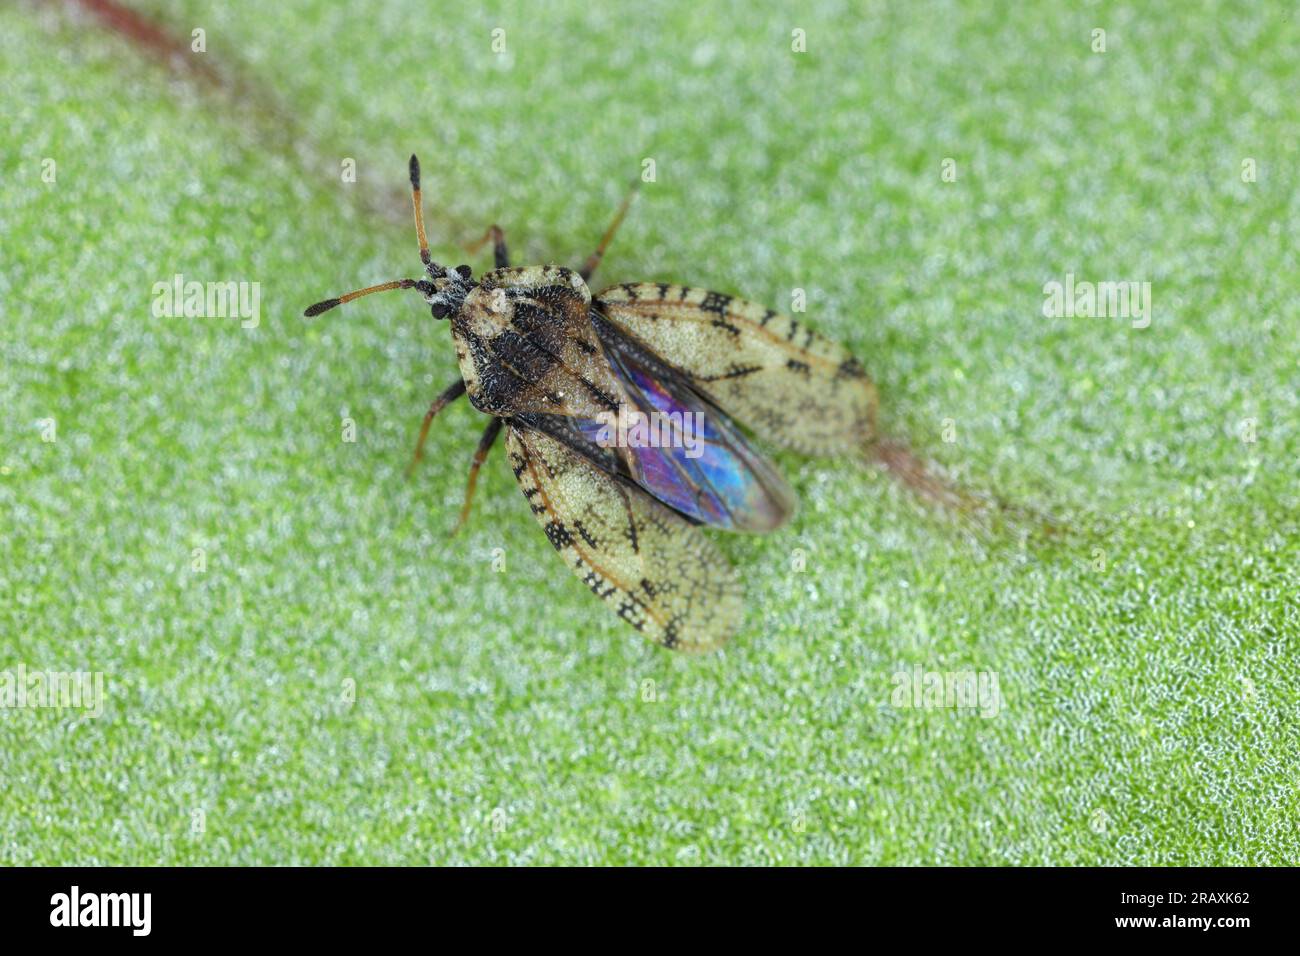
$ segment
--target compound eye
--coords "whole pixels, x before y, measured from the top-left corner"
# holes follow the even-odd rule
[[[463,264],[456,267],[455,271],[463,278],[468,279],[471,277],[472,271],[468,265]]]
[[[446,304],[441,302],[431,303],[431,310],[432,314],[435,318],[442,319],[447,317],[452,309]]]

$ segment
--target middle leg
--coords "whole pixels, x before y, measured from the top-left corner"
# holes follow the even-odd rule
[[[477,481],[479,471],[494,443],[504,422],[503,418],[493,418],[483,433],[473,458],[467,482],[464,502],[456,525],[451,534],[455,536],[465,524],[469,515]]]
[[[407,479],[413,474],[415,468],[422,456],[422,452],[433,418],[449,404],[466,393],[466,386],[463,380],[458,378],[455,382],[444,390],[432,403],[423,420],[412,459],[406,471]]]

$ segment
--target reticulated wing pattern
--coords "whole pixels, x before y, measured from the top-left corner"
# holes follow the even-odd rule
[[[637,488],[614,477],[550,436],[525,427],[511,426],[507,435],[507,451],[516,480],[550,542],[577,576],[622,619],[648,638],[668,648],[690,652],[706,651],[719,647],[734,633],[744,614],[741,584],[724,555],[694,524]]]
[[[751,302],[707,290],[663,283],[630,283],[605,289],[592,300],[597,313],[689,376],[693,384],[731,416],[773,443],[810,455],[837,455],[857,450],[874,438],[876,390],[859,362],[847,350],[794,319]]]

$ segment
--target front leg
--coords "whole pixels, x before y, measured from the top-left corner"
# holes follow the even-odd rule
[[[472,254],[476,253],[489,238],[493,240],[495,268],[500,269],[509,266],[508,252],[503,232],[499,226],[494,224],[488,228],[480,239],[468,247],[468,251]]]
[[[590,254],[579,271],[580,275],[584,282],[589,281],[601,262],[608,246],[620,227],[639,186],[639,180],[634,179],[619,207],[612,221],[603,235],[595,251]]]

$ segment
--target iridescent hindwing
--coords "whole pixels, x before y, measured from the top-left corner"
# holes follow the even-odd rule
[[[736,531],[767,532],[782,526],[797,509],[797,497],[774,466],[750,445],[738,427],[716,405],[696,389],[689,378],[625,335],[614,333],[602,337],[605,352],[625,393],[643,420],[658,426],[650,430],[651,444],[635,443],[627,450],[632,479],[672,508],[705,525]],[[593,323],[604,326],[605,320],[596,316]]]
[[[745,300],[707,290],[667,284],[643,283],[618,285],[604,290],[593,299],[594,312],[683,372],[695,387],[731,416],[775,444],[813,455],[841,454],[859,448],[874,437],[876,390],[859,362],[847,350],[794,319]],[[607,333],[597,321],[596,334]]]
[[[742,591],[738,579],[724,556],[699,528],[640,490],[609,475],[560,442],[536,430],[511,425],[507,435],[507,451],[514,474],[540,525],[573,572],[621,618],[649,639],[678,651],[703,651],[717,648],[731,636],[743,617]]]

